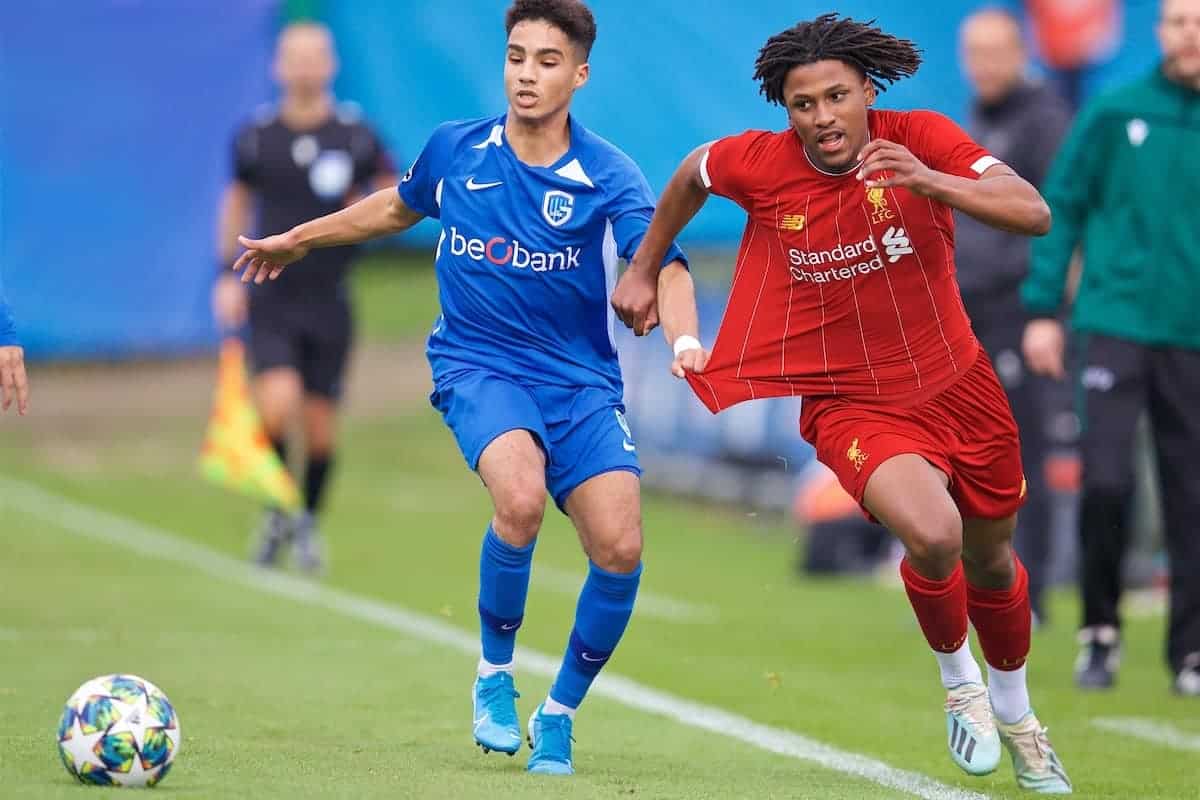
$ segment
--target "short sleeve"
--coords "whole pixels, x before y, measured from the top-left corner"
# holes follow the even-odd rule
[[[973,140],[960,126],[944,115],[930,111],[914,111],[907,115],[907,132],[905,144],[925,165],[937,171],[966,178],[977,179],[989,168],[1002,162]]]
[[[255,125],[248,125],[239,131],[234,138],[232,158],[233,176],[239,181],[252,187],[257,184],[261,172],[260,167],[260,147],[261,133],[259,127]]]
[[[0,289],[0,347],[17,345],[18,341],[16,335],[15,325],[11,311]]]
[[[639,168],[631,161],[626,160],[614,174],[612,187],[607,203],[607,213],[613,229],[618,255],[627,261],[631,260],[647,231],[655,209],[654,197],[649,185]],[[673,242],[663,259],[662,266],[677,260],[687,265],[687,259],[679,245]]]
[[[744,207],[754,184],[754,179],[764,146],[773,134],[766,131],[748,131],[739,135],[722,138],[712,143],[700,162],[701,177],[705,186],[714,193],[730,199]]]
[[[441,182],[449,165],[457,138],[451,124],[445,124],[436,129],[399,183],[398,191],[404,203],[411,209],[429,217],[440,218]]]

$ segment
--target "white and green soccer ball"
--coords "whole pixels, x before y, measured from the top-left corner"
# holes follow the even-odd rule
[[[181,739],[179,720],[166,695],[152,683],[134,675],[107,675],[87,681],[67,700],[58,728],[58,750],[64,766],[79,781],[86,784],[113,786],[154,786],[165,777],[179,751]]]

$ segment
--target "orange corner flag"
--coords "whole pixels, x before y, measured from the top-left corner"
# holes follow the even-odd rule
[[[219,485],[290,511],[298,510],[301,503],[298,489],[290,474],[271,445],[249,395],[243,345],[237,338],[228,338],[223,341],[220,352],[214,405],[199,459],[199,471],[207,479]]]

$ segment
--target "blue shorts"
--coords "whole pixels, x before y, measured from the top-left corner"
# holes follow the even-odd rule
[[[556,504],[562,510],[571,491],[590,478],[609,471],[627,471],[641,476],[635,445],[624,417],[624,407],[619,396],[603,389],[587,387],[525,386],[510,379],[485,370],[472,370],[437,386],[430,398],[432,404],[442,414],[470,468],[476,471],[481,454],[491,442],[509,430],[528,430],[535,438],[547,456],[546,485]]]

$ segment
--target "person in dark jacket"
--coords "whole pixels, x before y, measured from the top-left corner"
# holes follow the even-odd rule
[[[1072,311],[1072,326],[1084,344],[1082,369],[1076,372],[1083,404],[1083,490],[1080,513],[1083,615],[1076,683],[1083,688],[1110,688],[1114,683],[1120,653],[1118,604],[1134,481],[1131,453],[1137,419],[1147,410],[1153,428],[1170,572],[1170,605],[1166,653],[1177,693],[1200,697],[1200,423],[1200,233],[1191,199],[1200,180],[1200,159],[1195,158],[1195,144],[1200,138],[1200,0],[1163,0],[1157,32],[1163,55],[1162,63],[1143,79],[1097,97],[1082,111],[1043,188],[1055,220],[1048,236],[1034,242],[1031,274],[1021,289],[1025,305],[1036,318],[1027,327],[1023,345],[1031,369],[1062,378],[1064,330],[1055,317],[1062,304],[1068,263],[1078,245],[1083,248],[1083,276]]]
[[[1049,570],[1051,521],[1050,495],[1042,472],[1047,450],[1047,380],[1026,372],[1021,354],[1021,340],[1028,317],[1021,304],[1018,287],[1029,271],[1030,239],[998,230],[961,213],[956,213],[956,257],[960,290],[975,332],[990,357],[1008,396],[1020,432],[1022,455],[1027,482],[1027,501],[1019,515],[1015,546],[1027,568],[1032,609],[1043,623],[1047,618],[1043,598]],[[1035,186],[1039,186],[1070,123],[1071,109],[1056,93],[1026,78],[1028,63],[1018,20],[1002,10],[984,10],[967,17],[959,31],[963,68],[975,94],[967,129],[977,142]]]

